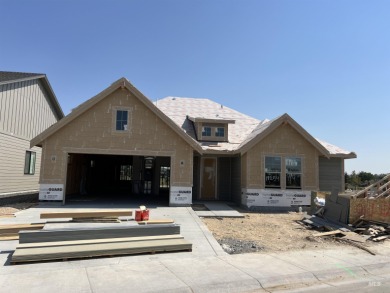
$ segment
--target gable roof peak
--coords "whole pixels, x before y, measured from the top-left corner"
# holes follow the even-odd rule
[[[32,146],[41,145],[43,141],[60,129],[90,109],[99,102],[107,97],[112,93],[120,88],[128,90],[131,93],[148,108],[161,119],[185,141],[197,151],[202,152],[201,147],[179,127],[157,107],[155,105],[151,100],[144,95],[125,78],[123,77],[112,83],[108,88],[106,88],[98,94],[81,104],[63,119],[58,122],[31,140],[30,145]]]

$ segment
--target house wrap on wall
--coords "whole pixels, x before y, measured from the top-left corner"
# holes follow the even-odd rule
[[[357,157],[354,153],[315,139],[287,114],[271,120],[258,120],[207,99],[168,97],[153,103],[140,92],[126,78],[121,78],[99,94],[74,109],[70,114],[32,140],[30,146],[41,146],[43,150],[40,182],[41,186],[40,199],[45,200],[64,200],[75,194],[79,196],[100,196],[107,199],[116,197],[129,198],[133,196],[166,198],[170,206],[191,204],[193,199],[206,200],[225,200],[234,201],[247,207],[310,205],[310,191],[344,189],[344,159]]]
[[[64,115],[53,91],[45,74],[32,73],[10,72],[0,71],[0,154],[1,159],[0,164],[0,197],[8,197],[21,194],[26,194],[37,193],[39,188],[39,174],[41,158],[41,148],[37,147],[30,147],[30,140],[63,117]]]

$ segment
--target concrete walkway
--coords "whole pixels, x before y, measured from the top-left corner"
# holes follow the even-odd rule
[[[181,234],[193,244],[193,252],[168,253],[151,255],[147,254],[130,256],[16,265],[9,265],[9,259],[18,241],[0,241],[0,248],[0,292],[134,292],[272,292],[276,291],[299,292],[390,292],[390,245],[384,243],[373,248],[379,255],[373,256],[356,248],[345,248],[336,250],[296,251],[280,253],[268,253],[229,255],[225,253],[202,222],[191,208],[150,207],[151,218],[173,218],[181,227]],[[19,212],[15,218],[0,218],[0,223],[16,223],[39,222],[39,212],[57,211],[64,210],[61,206],[40,205],[38,207]],[[75,210],[84,207],[72,206]],[[113,208],[126,208],[120,205]],[[88,209],[99,209],[99,207],[92,207]]]
[[[223,202],[206,202],[200,201],[195,203],[203,205],[208,209],[206,210],[195,210],[196,215],[199,217],[222,217],[239,218],[243,218],[244,216],[236,210],[232,208],[227,204]]]

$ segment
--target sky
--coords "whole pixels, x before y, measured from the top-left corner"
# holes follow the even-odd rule
[[[0,28],[0,70],[45,73],[65,114],[80,104],[103,90],[121,77],[125,77],[146,96],[153,101],[169,96],[208,98],[229,107],[258,119],[271,119],[287,113],[313,136],[357,154],[357,159],[345,160],[346,172],[390,173],[390,137],[389,133],[390,85],[390,1],[331,0],[207,0],[203,1],[161,0],[66,0],[0,0],[1,23]]]

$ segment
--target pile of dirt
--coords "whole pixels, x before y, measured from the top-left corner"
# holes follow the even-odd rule
[[[239,210],[245,218],[204,218],[202,219],[217,240],[226,251],[231,254],[238,253],[261,252],[274,252],[307,249],[321,249],[336,248],[344,245],[331,239],[312,239],[311,236],[314,231],[308,230],[297,222],[303,218],[303,214],[294,212],[284,213],[264,213],[250,212],[243,210]]]

